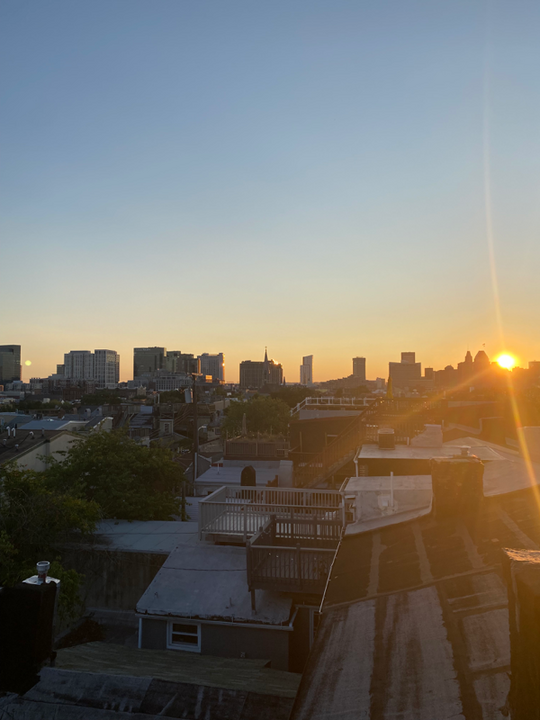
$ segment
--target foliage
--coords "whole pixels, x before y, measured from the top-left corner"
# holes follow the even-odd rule
[[[124,431],[100,432],[93,433],[88,439],[73,444],[62,461],[52,460],[46,473],[50,484],[60,492],[71,491],[88,501],[96,502],[105,517],[130,520],[168,520],[179,513],[180,502],[178,494],[184,479],[182,470],[173,460],[170,450],[160,447],[145,448],[129,438]]]
[[[90,394],[84,395],[81,399],[81,405],[89,405],[94,406],[105,405],[117,405],[121,403],[121,397],[115,391],[103,389]]]
[[[61,592],[59,598],[59,619],[76,617],[80,603],[79,598],[80,575],[73,570],[67,570],[62,566],[58,547],[75,532],[85,537],[93,531],[101,513],[97,504],[74,496],[69,492],[60,492],[50,487],[46,474],[7,465],[0,469],[0,585],[13,585],[36,573],[36,561],[52,558],[50,574],[61,580]]]
[[[176,390],[174,391],[160,392],[160,404],[169,403],[185,403],[185,395],[183,390]]]
[[[292,386],[290,387],[284,387],[279,390],[270,394],[272,398],[281,400],[287,404],[291,409],[301,402],[307,397],[316,397],[322,395],[319,391],[309,388],[301,386]]]
[[[241,432],[244,412],[246,416],[246,427],[249,432],[257,432],[287,435],[290,415],[289,406],[282,400],[268,397],[256,396],[246,402],[233,402],[226,411],[226,415],[223,425],[223,431],[231,435],[235,435]]]
[[[36,410],[46,410],[46,411],[62,409],[68,410],[72,410],[72,405],[57,399],[52,399],[48,402],[45,403],[34,396],[19,401],[18,408],[19,411]]]

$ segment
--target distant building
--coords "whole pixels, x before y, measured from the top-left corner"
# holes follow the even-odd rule
[[[190,374],[202,372],[201,367],[200,360],[192,354],[184,353],[180,351],[170,351],[166,353],[165,364],[167,371],[173,374]]]
[[[424,378],[427,380],[433,381],[434,379],[434,369],[432,368],[425,368],[424,371]]]
[[[264,361],[244,361],[240,363],[240,387],[247,388],[261,389],[266,385],[279,385],[283,384],[283,369],[281,364],[277,363],[273,360],[268,360],[266,348]]]
[[[300,384],[302,385],[309,386],[313,385],[313,354],[308,356],[304,356],[302,364],[300,367]]]
[[[214,382],[225,382],[225,368],[224,353],[219,353],[214,355],[206,353],[204,353],[198,357],[200,364],[200,372],[205,375],[211,375]]]
[[[74,351],[64,354],[64,375],[66,378],[80,380],[93,380],[95,377],[95,355],[90,351],[87,350],[83,351]]]
[[[363,357],[356,357],[352,359],[353,367],[353,377],[358,379],[361,383],[366,381],[366,359]]]
[[[536,377],[540,376],[540,361],[529,361],[528,366],[529,372],[532,376]]]
[[[401,389],[414,387],[416,383],[422,380],[421,363],[415,362],[415,352],[403,352],[401,355],[401,363],[389,362],[389,376],[392,381],[392,387]]]
[[[119,381],[119,368],[120,356],[116,351],[105,349],[97,349],[94,354],[95,378],[98,387],[103,387],[116,386]]]
[[[0,345],[0,384],[2,384],[21,380],[21,345]]]
[[[94,382],[98,388],[115,387],[119,381],[119,368],[120,356],[116,351],[104,349],[94,351],[71,351],[64,355],[64,365],[57,365],[57,374],[68,380]]]
[[[134,348],[134,377],[139,377],[146,374],[152,374],[159,370],[165,369],[166,348],[162,347],[148,347],[146,348]]]
[[[475,373],[475,368],[473,360],[472,355],[468,349],[465,358],[463,362],[458,363],[457,370],[457,376],[458,382],[466,387],[469,381],[473,380]]]

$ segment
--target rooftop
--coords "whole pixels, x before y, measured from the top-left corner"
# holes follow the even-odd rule
[[[236,485],[240,486],[243,467],[211,467],[197,478],[196,484],[213,485],[220,487],[226,485]],[[262,486],[266,486],[268,482],[273,481],[278,473],[278,468],[264,468],[256,467],[256,484]]]
[[[247,583],[246,553],[244,547],[222,546],[201,543],[193,544],[185,543],[173,550],[137,604],[136,611],[142,614],[235,622],[288,626],[292,603],[291,599],[273,592],[256,591],[256,613],[251,608],[251,598]]]
[[[304,674],[292,718],[296,720],[364,717],[421,720],[460,718],[501,718],[509,686],[510,657],[507,596],[501,573],[501,548],[539,549],[540,541],[540,518],[537,487],[486,497],[479,510],[459,518],[442,518],[431,515],[397,525],[345,537],[338,550],[324,602],[324,612],[316,642]],[[330,668],[342,668],[339,673],[330,672]]]
[[[198,523],[193,521],[184,522],[176,521],[146,521],[102,520],[96,528],[96,542],[105,544],[109,549],[153,553],[169,553],[181,543],[185,545],[198,540]],[[188,497],[188,501],[194,500]]]
[[[16,437],[8,437],[6,432],[1,433],[0,448],[0,464],[3,464],[11,460],[19,458],[29,451],[44,445],[53,438],[69,431],[54,429],[39,431],[40,432],[28,430],[26,424],[23,430],[18,429],[16,433]]]

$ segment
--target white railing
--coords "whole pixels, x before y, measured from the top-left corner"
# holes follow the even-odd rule
[[[243,487],[239,488],[223,487],[199,502],[199,534],[200,540],[209,535],[222,535],[233,536],[245,541],[267,523],[271,516],[293,522],[297,520],[338,520],[341,524],[345,524],[345,508],[342,494],[337,491],[273,488],[257,488]]]

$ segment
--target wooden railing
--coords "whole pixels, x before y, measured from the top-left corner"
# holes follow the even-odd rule
[[[209,535],[234,537],[244,542],[258,531],[269,520],[270,516],[285,520],[294,527],[298,521],[310,521],[333,520],[344,526],[345,512],[342,494],[337,491],[327,490],[310,490],[277,488],[223,487],[211,494],[199,503],[199,536],[201,540]]]
[[[303,592],[318,594],[323,592],[341,534],[341,527],[332,521],[323,520],[316,524],[309,522],[300,533],[302,538],[295,537],[298,528],[285,529],[286,524],[273,517],[265,525],[247,544],[247,577],[249,589],[252,593],[256,589],[271,589],[283,592]],[[294,539],[299,540],[293,545]]]

